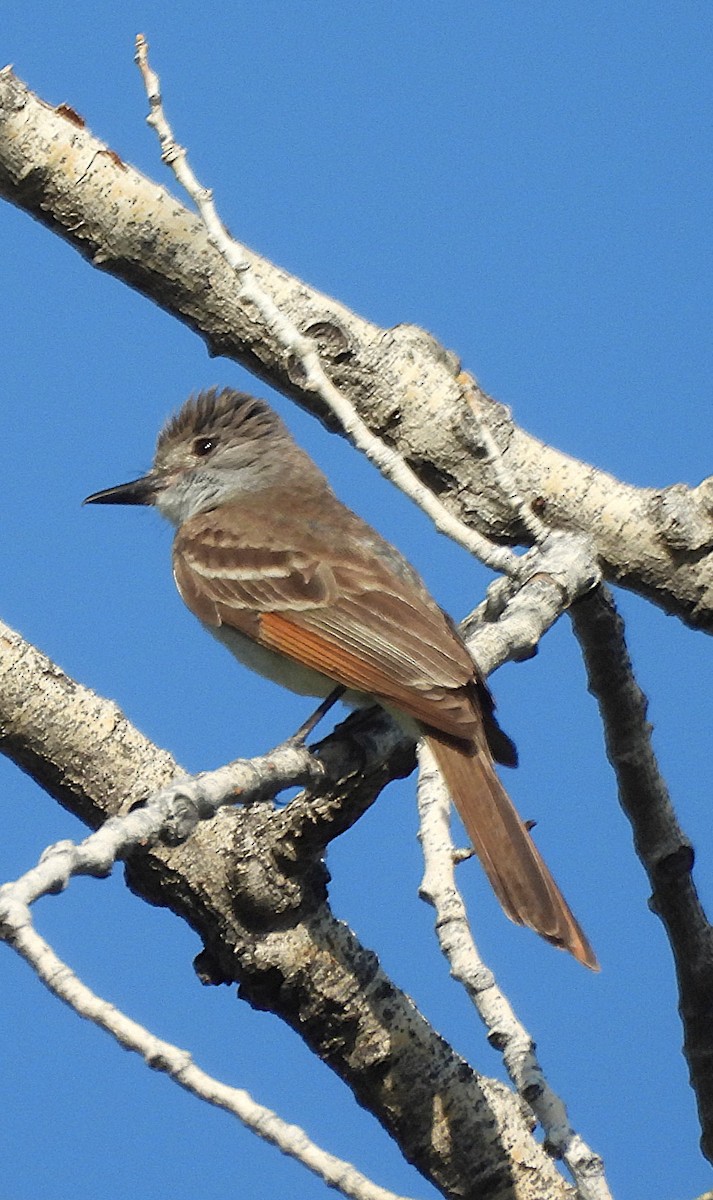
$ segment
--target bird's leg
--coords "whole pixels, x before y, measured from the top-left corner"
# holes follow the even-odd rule
[[[292,743],[303,744],[308,736],[327,713],[342,696],[346,690],[345,685],[337,685],[292,736],[288,740]]]

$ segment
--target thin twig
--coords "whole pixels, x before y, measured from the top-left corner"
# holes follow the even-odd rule
[[[419,744],[418,804],[425,869],[420,893],[436,910],[436,933],[454,978],[463,983],[488,1031],[489,1040],[501,1050],[511,1080],[542,1126],[548,1147],[566,1163],[582,1200],[608,1200],[609,1194],[602,1161],[570,1126],[563,1102],[549,1086],[535,1052],[534,1042],[514,1013],[512,1007],[479,955],[455,879],[454,865],[456,857],[450,835],[448,794],[426,744]],[[573,600],[593,587],[600,576],[589,540],[550,532],[528,510],[507,470],[492,435],[479,420],[479,433],[499,484],[539,545],[536,553],[530,555],[532,573],[524,586],[516,590],[515,581],[507,578],[493,584],[487,602],[463,624],[481,648],[476,656],[487,672],[491,666],[484,642],[490,629],[489,653],[498,657],[506,643],[510,653],[532,654],[543,632]]]
[[[544,546],[551,534],[551,529],[541,521],[519,490],[512,471],[507,467],[502,453],[489,427],[482,419],[476,400],[476,391],[474,378],[467,372],[462,370],[458,378],[478,429],[478,435],[484,455],[503,496],[508,502],[509,506],[518,517],[520,523],[530,536],[535,545]]]
[[[509,548],[497,546],[454,516],[418,478],[401,457],[372,433],[345,396],[332,382],[323,369],[316,341],[302,334],[259,284],[252,270],[252,260],[249,250],[230,236],[218,216],[211,191],[200,184],[189,165],[185,148],[177,143],[163,109],[159,78],[149,65],[147,40],[140,33],[136,40],[136,62],[141,73],[150,106],[148,122],[156,131],[161,147],[163,160],[173,171],[177,180],[194,202],[203,221],[210,241],[236,273],[236,287],[242,299],[256,306],[264,322],[286,351],[301,363],[304,373],[304,389],[318,394],[335,415],[354,443],[384,475],[422,508],[438,528],[495,571],[518,576],[521,560]]]
[[[599,582],[601,575],[592,542],[582,535],[553,531],[543,546],[532,550],[522,558],[523,580],[519,583],[507,577],[499,578],[489,585],[487,599],[461,622],[460,631],[482,674],[487,675],[505,662],[523,660],[535,654],[540,639],[578,597],[584,595]]]
[[[173,846],[186,842],[200,821],[212,819],[221,807],[271,798],[283,788],[324,780],[323,767],[305,746],[289,742],[267,754],[251,759],[241,759],[213,771],[180,778],[154,794],[141,806],[128,813],[108,818],[98,830],[79,843],[65,840],[48,847],[35,867],[23,876],[21,882],[0,886],[0,897],[9,894],[24,904],[31,904],[40,896],[64,889],[74,875],[102,877],[110,872],[115,862],[126,857],[134,850],[147,848],[161,840]]]
[[[195,1064],[188,1052],[157,1037],[86,986],[33,927],[30,909],[21,896],[35,891],[42,861],[28,875],[0,889],[0,934],[24,958],[51,992],[66,1003],[80,1016],[91,1021],[115,1038],[121,1046],[140,1055],[151,1068],[165,1073],[176,1083],[199,1099],[230,1112],[256,1134],[305,1166],[331,1187],[354,1200],[404,1200],[376,1185],[349,1163],[330,1154],[314,1143],[300,1127],[285,1121],[274,1112],[253,1099],[247,1091],[230,1086],[211,1076]],[[96,834],[86,840],[85,845],[100,836]],[[133,816],[122,819],[130,822]]]
[[[291,743],[255,760],[239,760],[213,772],[177,780],[130,813],[111,818],[79,844],[64,840],[46,849],[37,865],[20,878],[0,887],[0,936],[32,966],[46,986],[80,1015],[105,1029],[125,1047],[141,1055],[150,1067],[160,1070],[200,1099],[230,1111],[248,1127],[320,1176],[329,1185],[355,1200],[399,1200],[394,1194],[373,1184],[348,1163],[318,1148],[299,1127],[289,1124],[251,1098],[247,1092],[224,1084],[198,1068],[187,1052],[161,1040],[90,990],[58,956],[34,928],[29,906],[42,896],[63,891],[74,875],[107,876],[115,862],[139,846],[144,849],[162,838],[174,845],[186,840],[199,822],[212,818],[221,806],[264,798],[285,786],[322,779],[323,768],[304,746]]]
[[[355,443],[380,470],[431,517],[436,526],[494,570],[510,577],[503,581],[511,596],[515,588],[536,573],[558,574],[568,603],[595,583],[598,576],[590,540],[582,536],[551,531],[539,521],[518,490],[492,434],[483,423],[472,400],[473,381],[466,372],[458,378],[478,428],[479,437],[500,488],[540,551],[552,551],[551,560],[558,563],[554,569],[530,552],[520,557],[507,548],[496,546],[453,516],[396,453],[374,436],[341,391],[334,386],[323,370],[316,343],[303,335],[254,279],[250,251],[228,234],[217,213],[211,190],[201,186],[189,165],[185,148],[178,144],[164,113],[159,78],[148,63],[148,43],[141,33],[136,38],[136,59],[151,108],[147,121],[156,131],[162,150],[162,156],[199,211],[210,240],[236,273],[236,285],[243,298],[255,304],[267,325],[288,352],[298,357],[305,371],[305,387],[317,392],[338,418]],[[575,565],[565,564],[563,550],[577,559]],[[581,550],[585,548],[584,567]]]

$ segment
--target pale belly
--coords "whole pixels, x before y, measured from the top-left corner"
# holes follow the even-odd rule
[[[217,627],[201,622],[206,630],[229,650],[237,660],[258,674],[300,695],[323,698],[335,689],[337,681],[260,645],[238,631],[225,625]],[[406,733],[418,740],[420,733],[418,723],[402,712],[372,695],[349,689],[339,700],[350,708],[368,707],[378,703],[392,716]]]
[[[335,681],[319,672],[315,671],[258,644],[240,632],[224,625],[219,627],[204,624],[204,628],[231,651],[238,660],[260,675],[298,694],[323,698],[335,688]],[[349,693],[355,697],[352,703],[360,705],[368,702],[366,697],[357,698],[357,693]]]

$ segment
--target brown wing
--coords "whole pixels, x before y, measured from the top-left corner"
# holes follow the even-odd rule
[[[179,591],[190,608],[207,624],[233,626],[270,649],[278,651],[352,689],[372,693],[416,719],[454,737],[469,740],[479,732],[466,691],[472,687],[476,668],[449,623],[405,559],[327,492],[315,514],[299,497],[295,505],[298,516],[271,508],[269,496],[261,495],[259,508],[248,499],[193,518],[181,527],[174,543],[174,573]],[[267,526],[265,511],[272,513]]]

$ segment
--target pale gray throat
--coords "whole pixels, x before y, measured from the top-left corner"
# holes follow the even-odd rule
[[[242,468],[214,468],[205,465],[199,469],[184,472],[168,484],[157,491],[154,503],[159,512],[176,527],[199,513],[215,507],[247,491],[253,491],[264,485],[265,481],[259,479],[261,472],[253,466]]]

